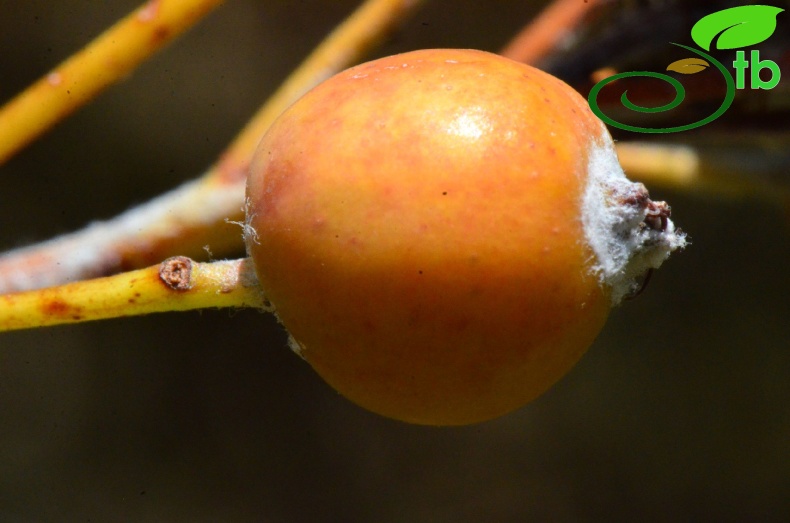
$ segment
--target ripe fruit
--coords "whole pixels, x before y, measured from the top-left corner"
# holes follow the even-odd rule
[[[643,186],[627,181],[618,165],[609,134],[575,90],[546,73],[492,54],[468,50],[426,50],[388,57],[354,67],[324,82],[293,105],[275,123],[260,143],[249,174],[247,243],[262,286],[294,341],[292,345],[334,388],[358,404],[386,416],[421,424],[450,425],[478,422],[507,413],[541,394],[571,368],[601,330],[611,306],[639,285],[639,279],[685,241],[668,219],[668,206],[650,201]]]

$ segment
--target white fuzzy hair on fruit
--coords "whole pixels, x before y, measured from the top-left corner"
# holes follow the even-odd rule
[[[612,140],[605,134],[602,141],[593,143],[588,158],[588,177],[582,201],[582,219],[586,241],[594,253],[591,268],[602,284],[610,287],[612,304],[617,305],[626,297],[638,291],[648,271],[659,267],[673,251],[686,246],[687,238],[668,217],[668,207],[662,201],[657,204],[666,209],[667,214],[661,218],[661,227],[649,226],[652,205],[654,210],[656,203],[650,201],[643,185],[628,180],[619,163]]]

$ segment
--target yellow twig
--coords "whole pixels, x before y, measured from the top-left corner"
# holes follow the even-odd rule
[[[209,172],[208,176],[246,177],[246,169],[256,146],[262,136],[276,118],[289,106],[309,90],[324,80],[361,60],[388,31],[425,0],[367,0],[323,41],[281,85],[247,124],[225,151],[219,164]]]
[[[256,278],[252,261],[248,258],[238,260],[207,263],[198,263],[184,257],[175,257],[151,267],[107,277],[38,290],[0,296],[0,332],[14,330],[161,312],[223,307],[247,307],[266,308],[265,298]]]
[[[93,98],[105,88],[123,78],[148,57],[194,24],[224,0],[150,0],[103,33],[81,51],[71,57],[9,102],[0,109],[0,165],[12,155],[58,122]]]
[[[699,145],[652,142],[621,142],[617,144],[617,152],[622,166],[629,178],[646,183],[649,187],[658,186],[687,191],[698,191],[725,197],[742,198],[750,196],[785,205],[790,195],[790,186],[785,175],[790,158],[785,141],[780,140],[763,142],[746,140],[741,146],[724,144],[718,145]]]

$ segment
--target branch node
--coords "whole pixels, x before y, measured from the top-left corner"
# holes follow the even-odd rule
[[[193,285],[191,280],[192,268],[193,263],[191,259],[183,256],[175,256],[165,260],[160,264],[159,277],[162,282],[168,287],[173,290],[181,292],[190,290]]]

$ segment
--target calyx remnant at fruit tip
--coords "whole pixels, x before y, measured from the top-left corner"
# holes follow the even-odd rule
[[[586,240],[594,253],[592,268],[601,283],[610,287],[612,305],[618,305],[623,299],[638,293],[649,271],[658,268],[673,251],[684,248],[687,243],[686,235],[676,228],[670,217],[670,207],[664,202],[652,202],[644,185],[629,181],[620,166],[612,141],[606,139],[603,144],[595,143],[590,150],[588,164],[588,177],[582,204],[582,218]]]

